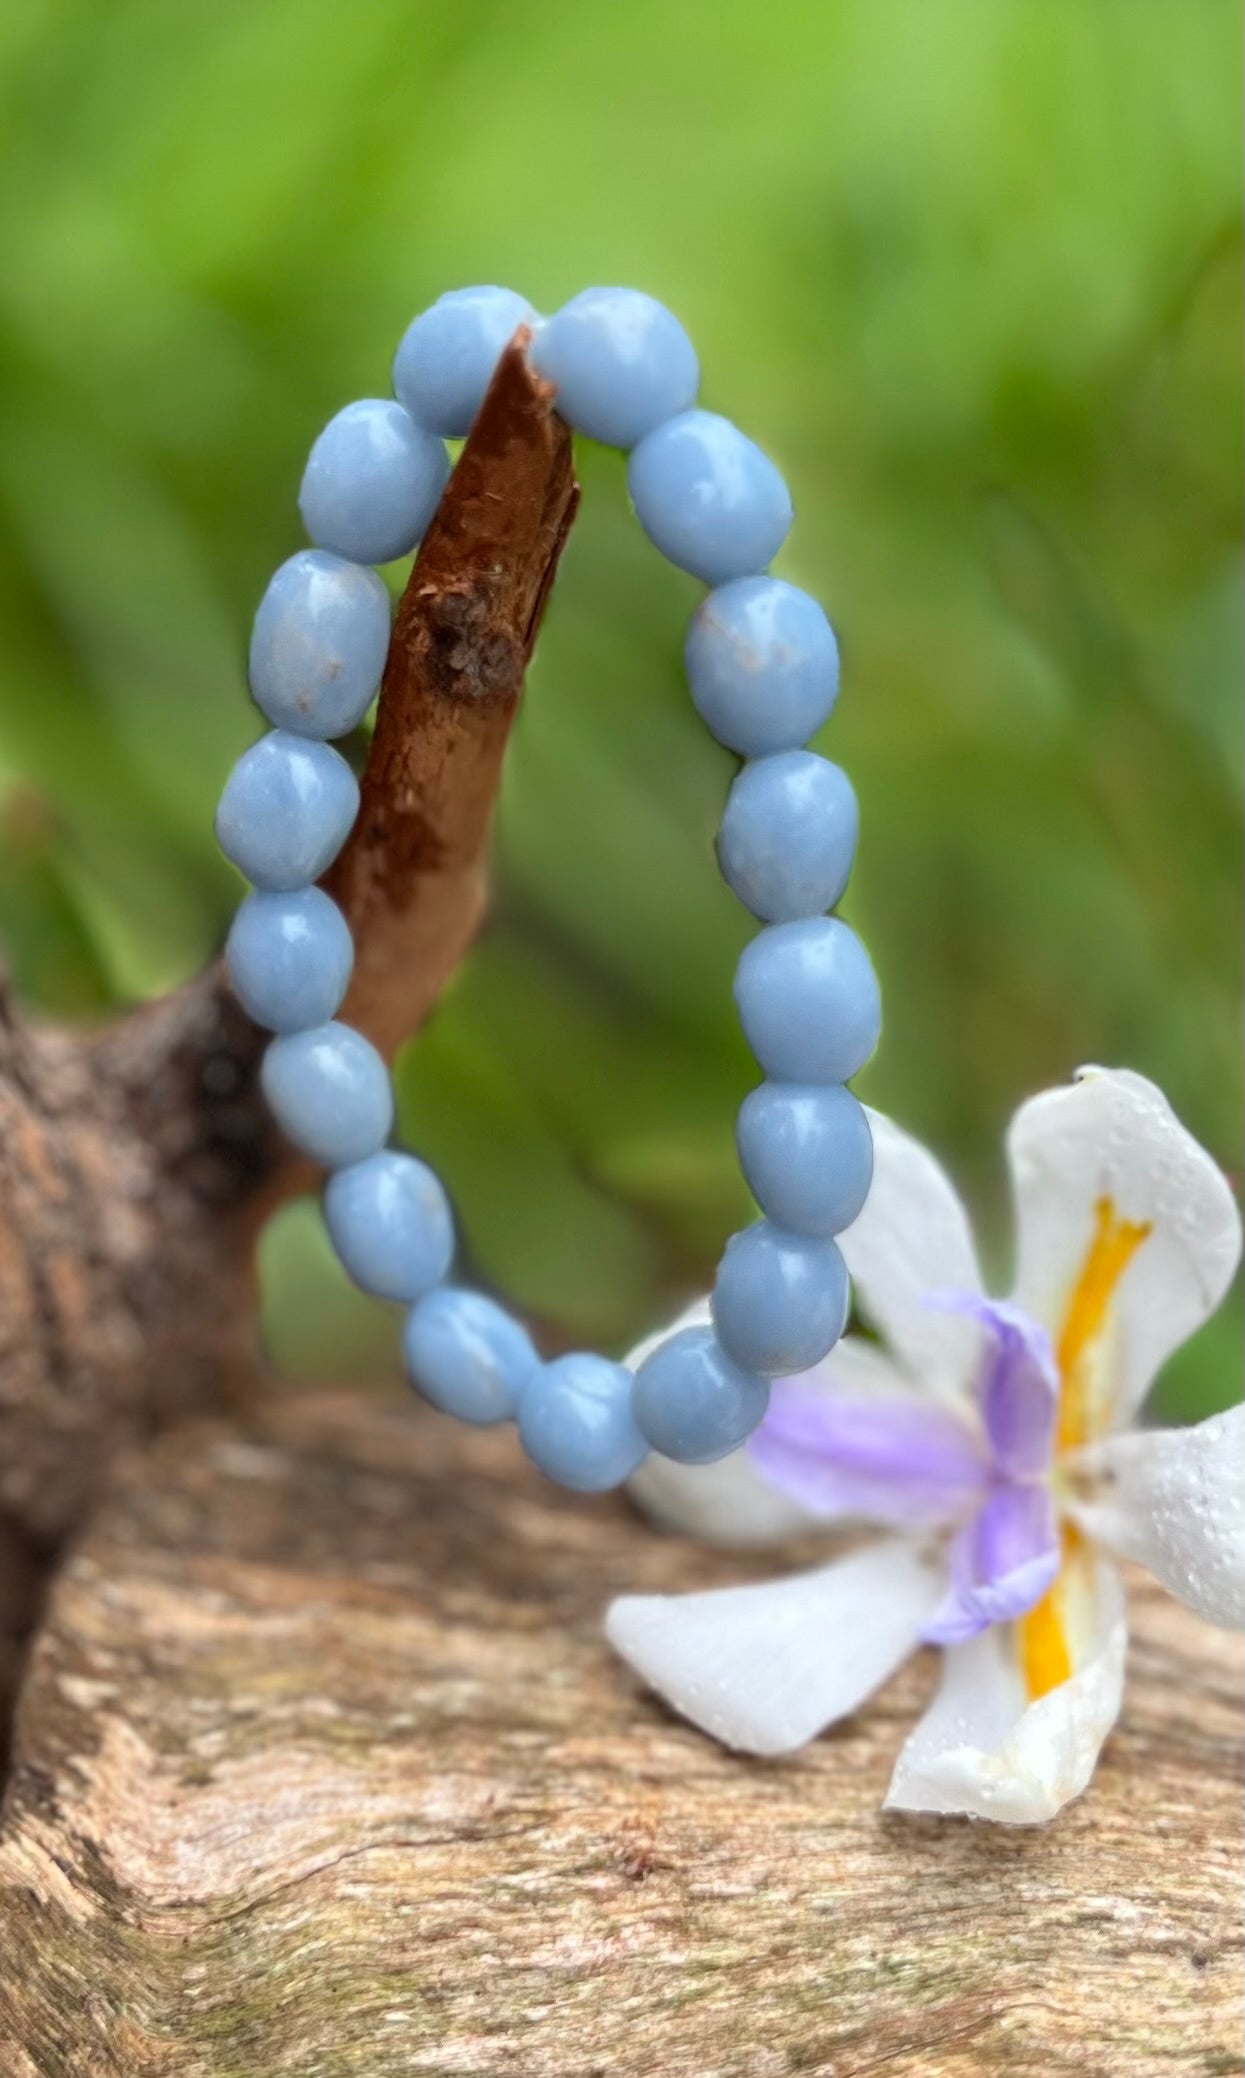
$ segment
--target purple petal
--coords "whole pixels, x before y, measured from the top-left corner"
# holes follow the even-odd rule
[[[945,1645],[966,1641],[992,1624],[1011,1621],[1036,1605],[1054,1582],[1061,1561],[1051,1497],[1046,1486],[1002,1483],[996,1488],[974,1520],[955,1538],[950,1551],[951,1577],[947,1595],[923,1633],[925,1642]]]
[[[1008,1478],[1021,1479],[1044,1476],[1051,1464],[1060,1379],[1048,1332],[1017,1307],[969,1292],[928,1294],[928,1302],[941,1310],[965,1315],[979,1322],[989,1334],[980,1389],[985,1428],[998,1471]]]
[[[775,1381],[767,1415],[746,1446],[761,1477],[805,1508],[819,1515],[861,1517],[890,1525],[922,1529],[960,1521],[985,1495],[988,1470],[981,1443],[967,1420],[950,1408],[912,1396],[893,1394],[855,1395],[800,1378]]]

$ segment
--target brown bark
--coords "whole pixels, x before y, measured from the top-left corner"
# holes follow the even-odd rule
[[[95,1035],[24,1025],[7,1002],[0,1004],[0,1526],[24,1547],[49,1547],[81,1517],[102,1466],[118,1445],[192,1409],[235,1400],[252,1389],[255,1373],[251,1248],[260,1214],[304,1177],[269,1125],[255,1082],[263,1039],[236,1008],[219,969]],[[483,913],[489,827],[505,746],[543,607],[576,506],[570,439],[525,358],[523,332],[507,352],[417,559],[396,618],[357,826],[330,880],[357,936],[357,971],[344,1012],[389,1055],[422,1020],[463,953]]]
[[[550,391],[531,374],[520,346],[503,365],[420,553],[395,622],[357,826],[326,884],[350,919],[358,940],[355,976],[342,1014],[389,1054],[418,1026],[461,959],[482,917],[486,894],[488,839],[509,731],[540,620],[577,504],[569,433],[549,408]]]
[[[376,1409],[356,1401],[278,1407],[245,1434],[220,1423],[181,1430],[134,1459],[58,1585],[24,1693],[1,1865],[0,2070],[12,2078],[588,2078],[877,2078],[1072,2078],[1225,2078],[1239,2070],[1240,1646],[1134,1579],[1135,1628],[1125,1712],[1088,1794],[1044,1831],[880,1815],[889,1767],[935,1671],[926,1658],[836,1732],[782,1765],[733,1758],[666,1714],[605,1648],[599,1618],[612,1592],[753,1578],[761,1567],[655,1535],[614,1502],[559,1496],[521,1465],[512,1433],[469,1433],[426,1412]]]

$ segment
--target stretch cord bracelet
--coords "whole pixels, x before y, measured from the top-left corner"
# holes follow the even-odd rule
[[[848,1312],[848,1276],[834,1238],[862,1209],[873,1168],[868,1121],[845,1084],[873,1053],[881,1021],[877,983],[865,949],[832,910],[845,889],[857,838],[857,801],[841,769],[803,747],[831,713],[838,687],[837,641],[819,604],[767,570],[792,524],[791,497],[773,463],[727,419],[695,407],[699,363],[684,329],[663,306],[636,290],[588,289],[543,324],[517,293],[487,286],[447,294],[413,321],[399,346],[393,372],[397,401],[369,399],[345,407],[315,440],[302,482],[299,509],[312,543],[277,570],[256,613],[249,661],[251,693],[274,729],[242,756],[226,783],[215,826],[224,853],[253,884],[229,932],[231,985],[251,1018],[274,1033],[260,1070],[267,1101],[290,1141],[330,1172],[323,1199],[328,1231],[343,1266],[362,1290],[408,1306],[403,1353],[412,1384],[438,1408],[475,1425],[515,1419],[525,1452],[550,1478],[579,1491],[607,1490],[631,1476],[651,1449],[684,1463],[710,1463],[738,1447],[765,1415],[771,1378],[809,1369],[837,1342]],[[354,947],[343,913],[317,885],[351,830],[360,798],[352,770],[328,742],[358,725],[378,690],[389,639],[389,592],[371,565],[409,554],[425,531],[450,473],[444,439],[467,434],[503,349],[521,325],[532,327],[531,364],[555,387],[557,412],[577,432],[629,451],[628,489],[642,528],[669,560],[711,587],[690,625],[685,660],[693,702],[715,738],[745,760],[731,788],[717,844],[721,873],[763,926],[740,957],[733,991],[745,1034],[767,1079],[743,1101],[736,1133],[742,1170],[764,1217],[728,1241],[716,1278],[711,1323],[671,1333],[633,1371],[599,1355],[575,1352],[544,1363],[525,1330],[489,1297],[447,1284],[455,1249],[452,1213],[439,1180],[416,1156],[389,1148],[394,1100],[385,1062],[364,1036],[335,1019],[351,974]]]

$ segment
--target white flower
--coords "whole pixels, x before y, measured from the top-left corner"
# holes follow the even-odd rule
[[[1151,1083],[1130,1072],[1085,1069],[1071,1086],[1035,1097],[1015,1116],[1008,1139],[1018,1234],[1015,1292],[1007,1304],[986,1300],[966,1213],[940,1166],[920,1145],[875,1113],[875,1182],[863,1214],[841,1238],[859,1304],[886,1348],[849,1335],[813,1373],[775,1385],[769,1414],[747,1449],[713,1467],[687,1468],[654,1458],[631,1484],[639,1501],[666,1523],[722,1543],[771,1543],[835,1518],[883,1524],[887,1532],[843,1559],[763,1585],[680,1596],[626,1596],[612,1604],[606,1628],[615,1647],[675,1707],[726,1745],[764,1755],[793,1750],[860,1704],[922,1640],[946,1645],[940,1691],[901,1752],[886,1801],[893,1808],[1042,1823],[1085,1788],[1120,1707],[1127,1631],[1116,1554],[1137,1560],[1206,1619],[1245,1628],[1245,1410],[1240,1405],[1189,1430],[1131,1429],[1159,1365],[1219,1306],[1241,1251],[1240,1217],[1224,1178]]]

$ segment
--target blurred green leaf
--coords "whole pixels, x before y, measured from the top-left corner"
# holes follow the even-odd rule
[[[886,992],[886,1038],[861,1087],[938,1146],[967,1186],[1000,1278],[1010,1250],[999,1137],[1017,1101],[1092,1056],[1148,1071],[1226,1167],[1240,1146],[1240,18],[1228,0],[1181,7],[984,0],[721,0],[433,5],[431,0],[224,0],[207,12],[150,0],[12,0],[0,23],[0,251],[0,926],[22,990],[55,1008],[87,1010],[168,984],[219,943],[236,889],[212,847],[210,808],[229,761],[256,730],[241,675],[249,617],[272,565],[299,543],[294,497],[309,437],[349,395],[384,393],[393,345],[412,311],[457,281],[510,280],[548,309],[589,280],[634,280],[676,305],[701,348],[705,396],[770,446],[790,477],[800,521],[778,567],[823,596],[843,637],[844,690],[822,742],[858,785],[864,837],[847,909],[871,942]],[[506,776],[494,927],[402,1067],[403,1121],[452,1183],[475,1269],[532,1308],[549,1334],[622,1343],[679,1290],[705,1280],[722,1237],[746,1212],[729,1127],[751,1071],[728,998],[732,965],[749,927],[716,881],[711,839],[732,765],[695,724],[678,666],[692,586],[664,568],[629,521],[618,459],[584,451],[585,504],[550,612]],[[316,1219],[300,1211],[266,1245],[269,1335],[290,1364],[348,1366],[391,1346],[391,1318],[332,1281]],[[1163,1406],[1190,1415],[1235,1393],[1229,1313],[1170,1368]]]
[[[263,1296],[261,1331],[266,1352],[278,1370],[303,1380],[341,1384],[357,1380],[396,1380],[399,1373],[399,1308],[368,1297],[354,1287],[333,1252],[317,1198],[302,1197],[286,1205],[269,1221],[260,1242],[259,1263]]]

